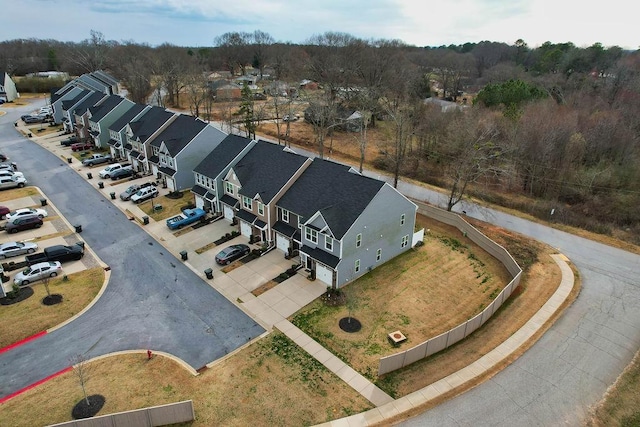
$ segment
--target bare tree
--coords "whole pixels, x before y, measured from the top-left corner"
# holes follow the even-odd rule
[[[85,354],[77,354],[68,359],[72,365],[73,371],[77,378],[81,386],[84,397],[85,402],[89,407],[91,404],[87,395],[86,388],[86,384],[90,377],[90,372],[87,360]]]
[[[151,81],[152,69],[151,49],[147,46],[138,45],[131,43],[118,46],[114,52],[120,59],[117,67],[113,69],[114,74],[120,79],[128,91],[130,99],[137,103],[145,104],[149,95],[152,91]]]
[[[105,68],[107,62],[107,58],[111,45],[105,39],[103,33],[91,29],[89,38],[82,41],[74,50],[70,58],[71,60],[85,72],[91,72]]]

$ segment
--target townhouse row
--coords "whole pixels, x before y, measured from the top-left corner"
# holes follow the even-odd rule
[[[351,167],[323,159],[311,159],[283,146],[260,140],[253,140],[236,135],[228,135],[196,117],[171,112],[159,107],[136,104],[117,94],[117,82],[97,73],[91,79],[98,79],[105,84],[102,90],[86,86],[87,75],[79,82],[72,82],[52,95],[54,118],[79,137],[93,142],[96,147],[109,147],[112,157],[130,162],[136,171],[160,178],[170,191],[192,191],[197,206],[238,226],[240,232],[252,243],[261,244],[303,264],[310,276],[337,289],[410,248],[422,238],[422,232],[415,232],[417,206],[385,182],[364,176]]]

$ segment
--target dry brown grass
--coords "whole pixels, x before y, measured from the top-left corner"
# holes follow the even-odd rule
[[[7,190],[0,192],[0,202],[4,202],[15,199],[24,198],[22,197],[40,196],[41,194],[36,188],[32,187],[25,187],[23,188],[19,188]]]
[[[169,198],[165,196],[160,196],[142,203],[138,205],[140,209],[144,211],[148,216],[156,221],[160,221],[181,213],[181,207],[191,203],[191,204],[195,204],[195,196],[189,191],[184,191],[180,198]],[[154,211],[153,206],[161,204],[162,210]]]
[[[144,353],[105,358],[89,364],[89,379],[86,384],[88,394],[100,394],[106,398],[106,403],[98,415],[191,399],[194,403],[196,419],[190,426],[271,426],[275,425],[288,426],[313,425],[369,409],[371,404],[281,334],[272,334],[250,345],[241,352],[225,359],[195,378],[172,360],[156,355],[149,362]],[[68,372],[3,404],[0,413],[0,425],[22,426],[45,425],[71,420],[71,408],[83,397],[79,382],[72,372]]]
[[[6,326],[0,336],[0,348],[4,347],[57,325],[75,315],[87,306],[97,295],[104,282],[104,272],[102,268],[98,267],[69,275],[66,282],[61,276],[50,280],[49,285],[51,294],[60,294],[64,297],[62,303],[50,306],[42,305],[42,299],[47,295],[43,282],[38,282],[31,285],[34,292],[32,296],[25,300],[15,304],[0,307],[0,321]]]

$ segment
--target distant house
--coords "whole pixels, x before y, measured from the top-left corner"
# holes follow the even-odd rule
[[[440,108],[441,112],[446,113],[451,112],[460,111],[464,109],[464,107],[456,103],[451,101],[447,101],[436,97],[429,97],[431,98],[426,98],[423,102],[428,105],[432,105],[436,106]]]
[[[221,101],[228,101],[241,99],[242,87],[234,83],[231,83],[225,80],[219,80],[209,83],[209,89],[212,94],[216,100]]]
[[[277,220],[274,225],[277,248],[292,257],[299,254],[301,262],[312,275],[329,286],[338,288],[411,248],[413,243],[417,206],[385,182],[360,175],[353,167],[316,158],[305,170],[277,202]]]
[[[301,81],[299,85],[301,89],[312,90],[317,90],[318,88],[318,83],[314,81],[306,79],[305,79]]]
[[[264,141],[258,141],[242,159],[228,171],[223,181],[224,189],[224,194],[221,199],[225,219],[230,220],[238,219],[240,227],[240,232],[243,236],[248,237],[250,242],[261,241],[269,245],[273,244],[273,233],[272,228],[276,220],[275,206],[278,200],[295,181],[296,179],[311,162],[310,158],[295,153],[288,149],[278,145]]]
[[[153,173],[166,184],[170,191],[176,191],[191,190],[195,183],[194,168],[213,150],[218,146],[225,137],[225,133],[194,116],[181,114],[173,120],[150,142],[151,154],[149,161]]]
[[[15,84],[7,72],[0,71],[0,99],[5,102],[12,102],[20,96],[16,88]]]
[[[256,143],[255,140],[248,139],[241,136],[231,134],[226,136],[219,145],[215,148],[194,168],[195,184],[191,190],[194,194],[196,207],[202,208],[209,212],[222,213],[222,206],[221,199],[224,195],[223,180],[226,176],[229,170],[237,164]]]

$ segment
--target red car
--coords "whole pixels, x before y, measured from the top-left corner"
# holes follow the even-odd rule
[[[0,219],[6,218],[5,217],[9,212],[10,214],[10,210],[8,207],[4,206],[0,206]]]
[[[72,152],[73,151],[79,151],[88,150],[94,147],[95,146],[91,143],[87,142],[83,143],[76,143],[71,145]]]

